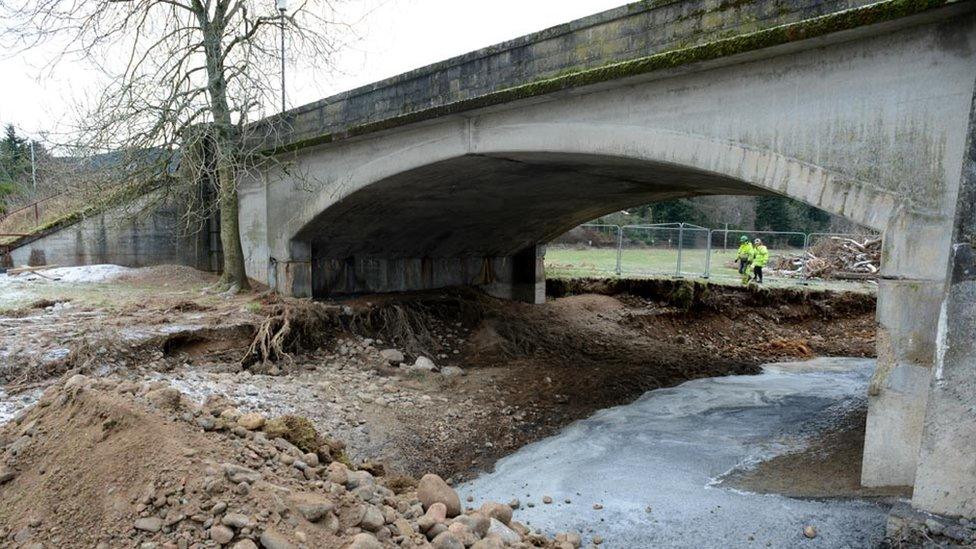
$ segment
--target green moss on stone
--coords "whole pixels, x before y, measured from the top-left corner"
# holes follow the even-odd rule
[[[45,236],[60,229],[77,223],[103,212],[112,207],[117,206],[157,189],[162,185],[163,181],[158,180],[124,185],[114,191],[107,196],[79,209],[49,221],[38,226],[25,236],[19,237],[4,245],[11,249]]]
[[[267,438],[282,438],[307,453],[316,453],[323,442],[311,421],[304,417],[292,415],[286,415],[268,421],[263,428]]]
[[[668,302],[673,306],[683,310],[689,310],[695,302],[695,286],[693,282],[689,281],[680,281],[668,296]]]

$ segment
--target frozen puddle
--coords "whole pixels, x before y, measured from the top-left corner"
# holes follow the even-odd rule
[[[879,504],[856,500],[799,500],[773,495],[757,495],[713,486],[714,480],[737,465],[758,460],[804,444],[817,427],[864,398],[867,383],[874,366],[874,360],[832,358],[789,364],[771,364],[762,375],[699,379],[672,388],[650,391],[630,405],[604,410],[571,425],[557,435],[527,446],[497,463],[495,470],[459,487],[462,498],[473,495],[476,507],[486,500],[507,502],[517,497],[523,503],[515,518],[547,533],[575,530],[582,533],[586,543],[594,533],[603,536],[605,548],[670,547],[871,547],[883,538],[887,510]],[[820,534],[814,539],[806,539],[801,531],[805,525],[814,525]],[[553,504],[542,504],[544,495],[553,497]]]
[[[9,395],[0,387],[0,426],[2,426],[17,416],[20,412],[36,403],[43,391],[39,389],[28,391],[12,396]]]
[[[110,264],[101,264],[71,267],[47,268],[39,268],[36,272],[26,271],[13,275],[6,273],[0,273],[0,308],[13,307],[29,301],[36,298],[39,287],[53,284],[94,283],[101,283],[110,282],[130,272],[131,268]]]

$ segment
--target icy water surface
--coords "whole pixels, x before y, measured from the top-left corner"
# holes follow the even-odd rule
[[[553,437],[531,444],[497,463],[495,470],[459,487],[461,497],[474,496],[476,506],[487,500],[507,502],[516,497],[523,502],[516,519],[549,533],[574,530],[582,533],[586,544],[594,533],[603,536],[605,548],[684,547],[870,547],[882,539],[887,508],[877,503],[854,500],[798,500],[775,495],[757,495],[715,486],[715,479],[731,469],[801,446],[842,411],[863,403],[867,383],[874,366],[874,360],[837,358],[767,366],[761,375],[699,379],[672,388],[650,391],[632,404],[605,410],[571,425]],[[802,536],[805,525],[814,525],[820,534],[813,540]],[[555,501],[548,505],[541,503],[545,494]],[[592,509],[598,502],[604,509]]]

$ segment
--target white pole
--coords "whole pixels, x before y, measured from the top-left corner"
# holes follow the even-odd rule
[[[286,19],[285,17],[288,6],[288,0],[276,0],[276,6],[280,14],[280,35],[281,41],[280,45],[281,81],[281,113],[285,112],[286,108],[285,73],[285,35]]]

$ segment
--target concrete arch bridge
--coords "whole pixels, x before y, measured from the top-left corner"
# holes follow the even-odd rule
[[[544,275],[538,246],[580,223],[628,206],[689,196],[775,193],[789,196],[885,233],[879,300],[879,368],[872,383],[863,476],[867,485],[915,485],[914,504],[924,510],[976,516],[976,377],[972,335],[975,324],[972,256],[974,174],[974,85],[976,81],[976,3],[966,1],[750,0],[731,2],[692,0],[633,4],[480,50],[283,113],[254,126],[254,143],[277,161],[254,173],[240,188],[242,234],[248,274],[296,297],[423,289],[459,284],[478,285],[495,295],[537,302],[544,297]]]

